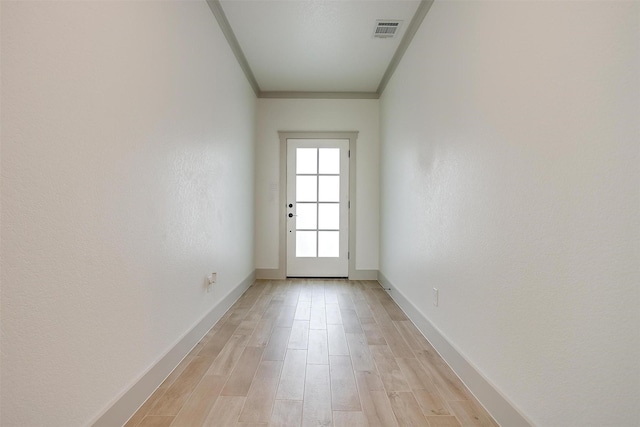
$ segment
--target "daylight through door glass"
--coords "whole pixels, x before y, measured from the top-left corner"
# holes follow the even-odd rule
[[[296,257],[339,257],[340,163],[340,148],[296,148]]]

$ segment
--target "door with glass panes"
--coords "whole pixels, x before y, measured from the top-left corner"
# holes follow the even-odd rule
[[[286,227],[287,277],[348,277],[348,263],[349,155],[349,139],[287,139],[287,192]]]

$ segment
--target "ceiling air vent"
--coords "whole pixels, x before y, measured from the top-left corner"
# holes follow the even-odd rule
[[[393,38],[398,34],[402,21],[396,20],[377,20],[374,32],[374,38]]]

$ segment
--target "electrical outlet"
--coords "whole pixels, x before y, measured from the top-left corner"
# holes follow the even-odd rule
[[[216,283],[217,279],[217,273],[214,272],[210,274],[212,275],[207,276],[207,291],[208,293],[212,292],[214,287],[214,283]]]
[[[439,303],[439,291],[437,288],[433,288],[433,305],[437,307]]]

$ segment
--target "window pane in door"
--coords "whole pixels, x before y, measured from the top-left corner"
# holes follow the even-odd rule
[[[339,203],[321,203],[319,206],[318,216],[319,214],[319,224],[318,228],[320,229],[339,230]]]
[[[300,230],[301,229],[317,229],[317,203],[296,203],[296,229]]]
[[[340,181],[340,176],[319,176],[319,201],[328,202],[339,202],[340,188],[339,189]]]
[[[319,174],[340,174],[340,148],[320,148],[319,151]]]
[[[296,257],[316,257],[316,231],[296,231]]]
[[[296,176],[296,201],[301,202],[313,202],[317,201],[317,176]]]
[[[319,231],[318,234],[318,257],[339,257],[339,231]]]
[[[296,174],[317,174],[317,148],[296,148]]]

